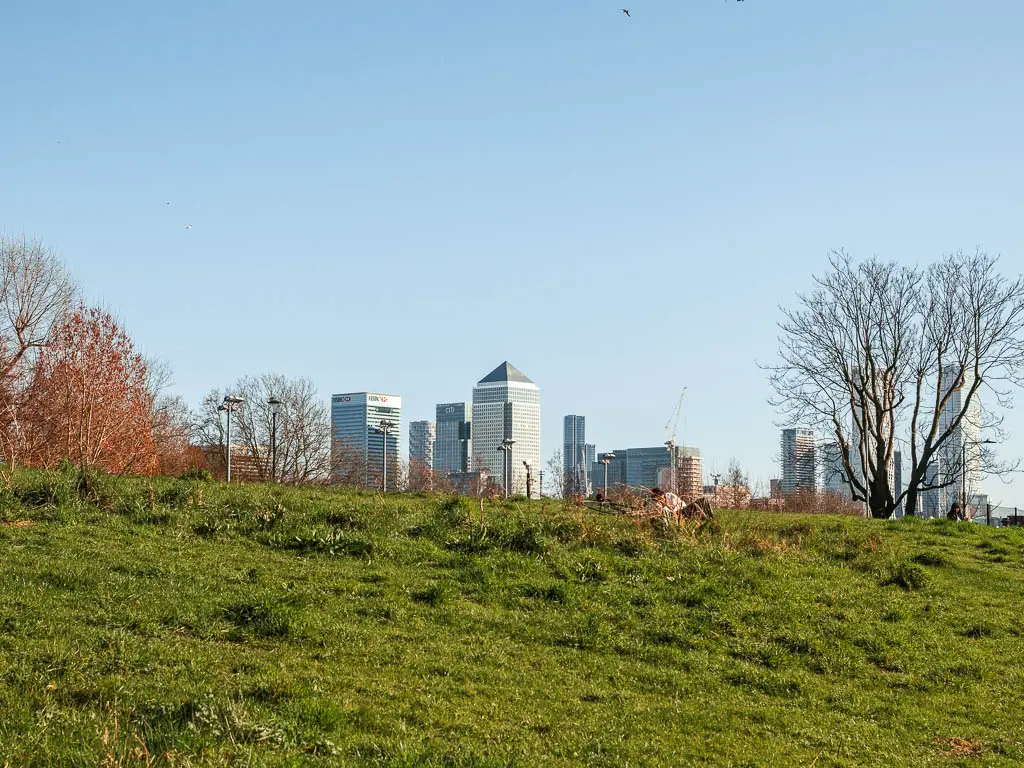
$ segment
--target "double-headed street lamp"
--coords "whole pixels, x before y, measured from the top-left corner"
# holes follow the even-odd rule
[[[272,395],[267,402],[270,407],[272,420],[271,441],[272,464],[271,467],[271,480],[276,482],[277,476],[276,468],[277,450],[277,432],[276,423],[278,410],[282,402]]]
[[[608,491],[608,468],[611,460],[616,458],[615,453],[605,453],[599,461],[604,467],[604,478],[603,493],[604,499],[603,503],[607,501]]]
[[[504,497],[507,499],[509,495],[509,486],[511,470],[511,457],[512,447],[516,441],[511,438],[504,438],[497,450],[503,453]]]
[[[223,400],[222,404],[218,407],[218,411],[223,411],[227,413],[226,450],[226,482],[231,482],[231,413],[239,408],[244,402],[243,398],[231,395],[226,395]]]
[[[383,446],[382,447],[382,492],[386,494],[387,488],[387,442],[388,434],[398,428],[398,424],[387,419],[382,419],[378,426],[372,428],[373,431],[382,435]]]

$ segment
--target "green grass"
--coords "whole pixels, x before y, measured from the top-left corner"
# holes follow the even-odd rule
[[[21,473],[0,504],[0,765],[230,765],[479,766],[712,766],[1017,765],[1024,761],[1024,569],[1024,534],[967,524],[721,513],[721,530],[695,537],[537,502],[487,505],[482,524],[478,502],[440,497],[211,484],[102,478],[84,501],[70,473]]]

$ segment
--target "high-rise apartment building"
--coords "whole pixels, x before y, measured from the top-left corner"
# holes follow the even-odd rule
[[[381,393],[358,392],[332,395],[331,406],[332,430],[332,476],[337,481],[372,485],[377,483],[383,472],[384,463],[385,435],[377,430],[383,420],[393,425],[387,433],[387,467],[389,478],[398,479],[401,406],[401,396]]]
[[[812,429],[803,428],[782,429],[781,444],[781,461],[782,465],[781,490],[783,494],[792,494],[800,490],[816,490],[816,457],[815,434]]]
[[[590,491],[590,474],[589,469],[595,458],[592,454],[588,458],[588,449],[595,446],[586,443],[585,424],[585,417],[577,415],[566,415],[563,421],[563,472],[565,487],[568,495],[580,494],[587,495]]]
[[[423,420],[409,423],[409,456],[411,465],[416,464],[421,468],[433,471],[436,428],[435,422]]]
[[[436,427],[433,466],[435,473],[444,476],[469,472],[472,468],[471,463],[472,455],[472,404],[465,402],[437,404],[436,408]]]
[[[505,439],[514,440],[511,447],[509,488],[511,493],[526,493],[527,472],[524,462],[529,463],[535,478],[541,469],[540,426],[540,401],[539,388],[520,371],[506,361],[478,382],[473,391],[473,469],[486,469],[489,476],[499,484],[503,484],[505,453],[499,449]]]

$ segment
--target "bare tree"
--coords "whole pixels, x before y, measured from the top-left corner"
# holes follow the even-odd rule
[[[567,488],[565,470],[563,464],[563,457],[561,449],[557,449],[548,460],[547,465],[548,474],[551,479],[548,487],[553,487],[553,491],[552,496],[559,498],[565,497]]]
[[[833,252],[829,272],[816,278],[813,292],[798,296],[798,309],[783,309],[778,363],[766,367],[776,394],[772,401],[789,423],[809,425],[831,436],[837,448],[835,460],[854,501],[863,502],[873,517],[888,518],[902,501],[909,516],[915,514],[921,493],[955,485],[967,472],[1002,475],[1016,466],[998,461],[977,436],[983,432],[1001,439],[1001,416],[980,407],[980,393],[984,391],[998,407],[1009,407],[1012,391],[1021,385],[1024,368],[1024,278],[1008,279],[996,272],[997,259],[982,253],[949,255],[926,269],[872,260],[856,263],[845,253]],[[910,458],[905,490],[894,489],[891,475],[896,450]]]
[[[416,459],[410,459],[406,469],[406,485],[408,490],[413,491],[434,491],[440,489],[432,467],[426,462]]]
[[[20,460],[24,445],[24,420],[21,413],[38,351],[49,342],[52,330],[64,320],[72,306],[76,295],[75,285],[57,254],[38,240],[0,236],[0,457],[9,469]],[[5,475],[5,481],[9,483],[9,475]]]
[[[326,481],[331,467],[331,429],[328,408],[321,402],[311,381],[304,378],[292,379],[276,374],[241,377],[228,392],[245,400],[232,416],[232,442],[244,448],[256,479],[267,481],[275,478],[281,482],[295,484]],[[219,408],[223,401],[224,392],[214,389],[204,398],[196,421],[195,438],[206,446],[223,446],[226,441],[225,426]],[[273,461],[272,439],[275,423],[271,399],[278,400],[276,423],[276,468]],[[224,462],[211,453],[212,463],[217,466]]]
[[[736,458],[732,458],[722,485],[718,486],[716,493],[716,501],[720,506],[728,508],[742,508],[748,506],[752,497],[748,475],[744,471]]]
[[[16,239],[0,236],[0,379],[7,381],[18,372],[24,359],[47,343],[51,329],[65,317],[71,308],[76,294],[76,287],[59,257],[39,240]]]
[[[330,478],[332,483],[344,486],[351,486],[363,488],[371,486],[371,474],[365,451],[359,447],[342,440],[335,440],[331,452],[331,467]]]

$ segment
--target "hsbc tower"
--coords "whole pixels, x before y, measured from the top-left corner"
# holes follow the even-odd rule
[[[401,407],[401,397],[394,394],[360,392],[331,395],[332,439],[332,479],[337,482],[376,485],[382,475],[385,435],[375,429],[385,420],[395,425],[386,433],[388,472],[389,478],[398,478]]]

